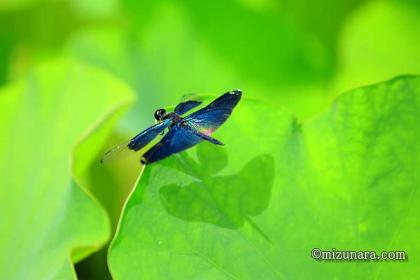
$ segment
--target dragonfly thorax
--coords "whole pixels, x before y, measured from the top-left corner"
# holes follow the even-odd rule
[[[167,113],[165,109],[157,109],[155,113],[155,119],[159,122],[161,122],[165,120],[170,120],[171,122],[171,126],[175,125],[176,124],[181,124],[185,121],[184,120],[181,116],[174,112],[169,112]]]
[[[172,126],[178,124],[183,124],[185,122],[183,118],[179,115],[174,112],[171,112],[167,114],[164,118],[165,119],[170,119],[172,123]]]

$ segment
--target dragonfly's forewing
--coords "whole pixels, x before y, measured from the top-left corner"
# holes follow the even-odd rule
[[[234,90],[224,94],[216,99],[208,105],[201,109],[194,112],[185,118],[185,121],[192,127],[202,133],[209,135],[224,123],[231,114],[233,110],[240,100],[242,93],[240,90]]]
[[[179,104],[175,107],[174,112],[178,114],[178,115],[182,115],[186,113],[196,107],[202,104],[202,100],[195,94],[189,94],[183,96]]]

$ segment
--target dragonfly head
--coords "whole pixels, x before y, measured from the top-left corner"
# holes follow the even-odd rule
[[[162,121],[164,117],[166,114],[166,110],[164,109],[159,109],[155,111],[154,116],[157,121]]]

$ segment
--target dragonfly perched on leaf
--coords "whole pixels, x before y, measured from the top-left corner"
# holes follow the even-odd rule
[[[217,145],[222,145],[224,144],[210,135],[223,124],[231,114],[233,110],[240,100],[242,94],[242,90],[233,90],[222,95],[213,101],[208,105],[184,117],[182,115],[202,104],[202,101],[192,100],[187,100],[180,103],[176,106],[173,112],[168,112],[164,109],[159,109],[155,111],[154,116],[157,122],[156,124],[144,130],[134,137],[127,143],[118,146],[107,152],[101,160],[101,162],[105,162],[112,158],[123,151],[132,151],[136,152],[144,148],[159,136],[167,131],[162,138],[142,155],[141,160],[141,164],[149,164],[163,159],[173,154],[178,153],[191,147],[204,140]]]

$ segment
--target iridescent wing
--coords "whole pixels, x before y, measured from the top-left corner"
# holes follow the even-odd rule
[[[178,114],[178,115],[182,115],[194,108],[202,104],[202,100],[201,102],[198,97],[194,94],[184,95],[180,103],[175,107],[174,112]]]
[[[186,123],[196,130],[204,134],[209,135],[224,123],[231,114],[233,110],[240,100],[242,94],[241,90],[234,90],[224,94],[216,99],[205,107],[191,114],[185,118]]]
[[[222,142],[208,135],[203,133],[196,130],[191,127],[185,127],[189,130],[198,136],[202,138],[202,139],[210,142],[217,145],[225,145]]]
[[[169,119],[162,122],[156,124],[146,129],[131,139],[128,143],[124,143],[113,148],[104,154],[101,160],[102,163],[107,162],[116,158],[123,157],[121,156],[132,154],[137,151],[143,148],[153,140],[168,127],[172,123]]]
[[[178,114],[178,115],[182,115],[194,108],[198,106],[203,102],[199,101],[189,100],[191,101],[182,102],[178,104],[175,108],[174,112]]]
[[[167,132],[160,142],[155,145],[144,154],[141,161],[143,164],[147,164],[161,160],[173,154],[180,152],[193,146],[202,141],[204,139],[199,136],[188,129],[186,129],[178,125],[176,125]]]
[[[167,119],[154,125],[144,130],[130,140],[128,144],[128,148],[132,150],[137,151],[143,148],[167,128],[172,122],[170,119]]]

